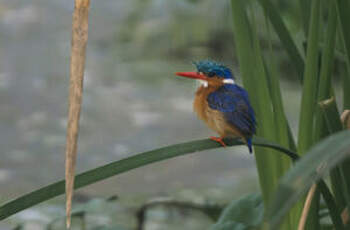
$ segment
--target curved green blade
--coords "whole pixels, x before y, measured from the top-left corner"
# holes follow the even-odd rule
[[[82,173],[76,176],[75,181],[75,189],[83,187],[116,175],[156,162],[195,152],[221,147],[220,144],[209,139],[205,139],[203,140],[198,140],[169,146],[142,153],[114,162],[105,165]],[[4,219],[18,212],[47,200],[48,200],[64,193],[64,180],[62,180],[41,188],[6,203],[0,206],[0,220]],[[253,138],[253,145],[272,148],[280,151],[288,155],[294,159],[298,157],[295,153],[276,144],[259,137]],[[244,144],[240,139],[225,139],[225,143],[229,146],[235,146]]]

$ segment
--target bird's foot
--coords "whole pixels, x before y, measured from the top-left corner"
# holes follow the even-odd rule
[[[224,142],[222,137],[217,137],[211,136],[210,139],[212,139],[212,140],[217,142],[220,143],[223,147],[227,147],[227,146]]]

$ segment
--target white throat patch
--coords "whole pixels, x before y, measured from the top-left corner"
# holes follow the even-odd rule
[[[225,84],[235,84],[235,81],[232,79],[224,79],[223,82]]]
[[[208,87],[208,82],[204,80],[198,80],[200,84],[201,85],[206,88]]]

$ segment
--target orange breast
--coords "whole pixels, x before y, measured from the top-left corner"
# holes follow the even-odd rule
[[[221,137],[225,137],[229,136],[234,137],[243,137],[240,131],[232,125],[228,123],[221,112],[210,108],[207,101],[207,98],[209,94],[217,89],[217,87],[204,87],[202,86],[197,90],[193,106],[194,110],[197,114],[199,118],[205,122],[210,128],[218,133]]]

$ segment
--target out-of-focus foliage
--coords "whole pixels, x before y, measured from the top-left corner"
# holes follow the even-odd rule
[[[237,200],[232,201],[228,206],[222,213],[217,223],[210,228],[212,230],[246,230],[259,227],[263,219],[264,209],[262,200],[260,195],[253,194],[255,195],[248,195],[241,198]]]
[[[327,176],[330,171],[336,166],[341,164],[346,159],[350,156],[350,142],[348,141],[350,137],[350,131],[344,131],[326,139],[311,149],[309,153],[300,159],[292,169],[288,171],[288,172],[281,181],[275,197],[274,201],[269,209],[268,217],[269,227],[266,229],[279,229],[279,225],[284,216],[289,210],[298,200],[309,189],[313,183],[317,182],[321,178]],[[331,214],[335,213],[340,221],[340,210],[335,207],[329,207]],[[339,222],[334,225],[339,226]]]
[[[321,5],[321,0],[300,1],[299,13],[302,17],[302,22],[299,29],[304,38],[299,38],[297,33],[288,29],[287,23],[276,8],[276,2],[269,0],[262,0],[258,1],[264,9],[265,19],[265,25],[259,26],[259,10],[254,3],[240,0],[231,0],[232,8],[234,35],[239,63],[244,85],[250,94],[254,108],[261,125],[257,133],[262,136],[276,141],[294,150],[295,146],[288,121],[283,110],[285,101],[275,99],[281,97],[279,74],[275,67],[276,61],[268,61],[274,57],[270,38],[270,52],[266,52],[261,44],[258,28],[266,28],[267,35],[276,33],[281,41],[280,42],[289,55],[290,60],[297,69],[302,91],[302,97],[300,109],[297,150],[300,155],[304,155],[313,145],[332,132],[326,130],[325,120],[318,107],[318,101],[330,96],[334,90],[330,80],[334,72],[333,67],[337,60],[334,54],[334,47],[341,47],[341,42],[336,43],[335,3],[331,1]],[[284,159],[270,151],[266,151],[255,148],[257,165],[264,204],[268,207],[282,176],[290,167]],[[342,223],[339,224],[339,213],[332,196],[324,182],[320,182],[319,186],[309,211],[306,225],[308,229],[319,229],[319,219],[318,215],[319,203],[319,191],[326,201],[335,227],[341,229]],[[299,222],[303,207],[303,198],[299,202],[291,212],[285,212],[289,215],[284,220],[283,225],[276,228],[285,229],[295,229]],[[347,187],[347,178],[340,173],[336,174],[332,172],[331,179],[335,193],[342,193],[345,197],[348,192],[342,188]],[[339,114],[333,112],[330,120],[339,122]],[[343,33],[341,40],[346,40],[347,33]],[[345,9],[349,8],[345,2],[339,1],[343,5]],[[345,21],[338,17],[342,26]],[[326,30],[321,29],[326,22]],[[344,76],[349,77],[348,73],[344,72]],[[318,119],[316,128],[315,124],[316,118]],[[321,70],[322,81],[319,76]],[[343,67],[348,65],[342,62]],[[265,93],[267,88],[270,93]],[[337,106],[334,102],[335,111]],[[349,89],[344,89],[344,93]]]

